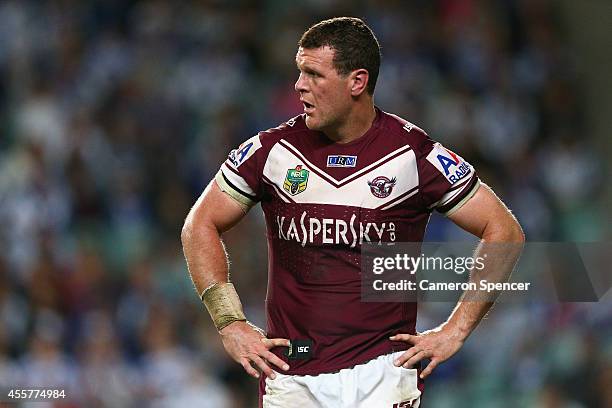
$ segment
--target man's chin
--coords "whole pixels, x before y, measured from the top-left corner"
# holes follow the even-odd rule
[[[316,131],[319,131],[321,128],[320,123],[311,116],[307,115],[306,115],[305,119],[305,123],[308,129]]]

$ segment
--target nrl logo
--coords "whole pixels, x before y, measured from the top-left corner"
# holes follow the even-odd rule
[[[285,191],[292,195],[296,195],[302,192],[306,189],[309,175],[309,171],[307,169],[303,169],[301,165],[297,165],[295,169],[288,169],[286,177],[284,181],[283,187]]]
[[[373,195],[379,198],[384,198],[388,197],[391,193],[396,183],[396,176],[391,179],[384,176],[379,176],[368,182],[368,184]]]

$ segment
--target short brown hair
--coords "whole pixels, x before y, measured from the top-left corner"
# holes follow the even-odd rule
[[[367,88],[368,94],[373,95],[379,71],[381,56],[380,46],[372,30],[360,18],[346,17],[338,17],[322,21],[310,27],[303,35],[298,43],[299,47],[310,49],[328,46],[334,50],[333,64],[337,72],[342,75],[346,75],[356,69],[365,69],[370,73]]]

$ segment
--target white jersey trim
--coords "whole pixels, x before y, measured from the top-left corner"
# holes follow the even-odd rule
[[[476,180],[476,182],[474,186],[469,193],[454,206],[449,210],[446,212],[442,214],[446,217],[447,217],[451,215],[462,207],[467,201],[473,197],[479,188],[480,186],[480,180]]]
[[[227,184],[233,185],[234,189],[235,190],[248,198],[255,197],[256,194],[244,179],[244,178],[237,174],[238,173],[225,163],[221,167],[221,174],[230,182]]]
[[[315,165],[307,159],[304,156],[298,149],[285,140],[278,142],[309,166],[311,169],[315,169],[320,173],[320,176],[332,184],[338,186],[344,185],[366,173],[393,157],[394,155],[398,155],[407,151],[411,150],[411,147],[407,145],[393,151],[373,163],[354,173],[340,180],[337,180],[328,174],[322,169]]]
[[[399,204],[398,200],[408,199],[404,195],[417,192],[419,183],[416,157],[413,150],[408,146],[391,153],[354,175],[346,178],[341,182],[328,178],[326,174],[285,143],[277,143],[270,151],[263,172],[263,176],[268,179],[268,184],[274,185],[278,194],[293,202],[350,206],[373,209],[389,208],[394,205]],[[288,171],[299,165],[308,171],[308,179],[304,188],[293,195],[283,189]],[[382,195],[375,195],[369,183],[378,177],[383,177],[393,182],[390,189]]]
[[[255,206],[256,202],[250,198],[244,195],[244,193],[237,190],[230,185],[226,180],[221,170],[219,170],[215,177],[215,181],[221,190],[227,194],[236,201],[241,204],[245,206],[250,207]]]

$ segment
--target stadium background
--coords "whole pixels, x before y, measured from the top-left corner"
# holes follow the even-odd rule
[[[210,321],[191,286],[181,252],[179,234],[186,212],[232,148],[260,130],[272,127],[302,111],[292,87],[297,75],[293,59],[299,35],[313,22],[336,15],[362,16],[373,27],[383,47],[383,63],[376,94],[376,104],[417,124],[470,161],[516,213],[530,241],[610,241],[609,143],[610,69],[606,2],[441,0],[435,1],[185,1],[181,2],[3,1],[0,11],[0,385],[53,386],[65,388],[71,400],[61,406],[149,406],[255,407],[256,383],[226,357]],[[609,302],[563,304],[500,305],[454,358],[438,368],[427,384],[426,407],[612,407],[612,309]],[[258,207],[227,238],[234,279],[250,319],[263,325],[266,267],[264,227]],[[441,217],[433,217],[428,235],[429,240],[455,240],[468,238]],[[452,305],[437,304],[421,307],[419,328],[429,328],[441,321]]]

